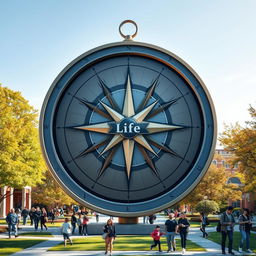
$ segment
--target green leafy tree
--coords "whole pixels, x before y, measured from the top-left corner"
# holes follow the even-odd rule
[[[256,178],[255,180],[256,174],[256,110],[250,105],[249,112],[252,120],[246,122],[246,127],[242,127],[242,126],[238,124],[227,126],[225,126],[225,131],[221,134],[220,139],[221,142],[225,148],[225,150],[232,152],[234,154],[234,158],[232,160],[232,165],[238,164],[240,172],[244,177],[245,185],[245,191],[249,192],[251,191],[256,192]]]
[[[11,90],[6,87],[2,87],[0,83],[0,187],[7,186],[17,188],[21,188],[25,186],[33,186],[42,181],[43,175],[46,168],[45,167],[40,148],[38,134],[38,121],[37,123],[38,113],[32,106],[30,106],[27,100],[23,98],[20,92],[16,92]],[[0,202],[3,200],[6,195],[1,195]]]
[[[198,202],[195,208],[196,211],[200,213],[202,212],[208,215],[208,214],[213,213],[215,213],[219,211],[219,206],[215,201],[209,200],[203,200],[199,202]]]

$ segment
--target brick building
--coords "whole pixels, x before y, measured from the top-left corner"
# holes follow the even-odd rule
[[[6,195],[2,202],[0,204],[0,217],[5,217],[9,212],[11,208],[18,208],[22,209],[26,207],[26,208],[30,209],[31,207],[31,187],[28,186],[23,188],[24,189],[16,189],[5,186],[1,188],[1,195]]]
[[[233,156],[232,152],[229,152],[222,149],[216,149],[214,158],[212,162],[212,164],[216,165],[217,168],[221,168],[224,167],[226,172],[231,176],[227,181],[227,183],[237,184],[235,185],[239,186],[243,186],[243,185],[239,178],[235,176],[238,171],[238,165],[236,164],[235,166],[231,166],[229,162],[232,158]],[[256,212],[256,193],[243,193],[241,200],[235,201],[228,200],[228,204],[233,206],[234,207],[243,208],[247,208],[251,211]]]

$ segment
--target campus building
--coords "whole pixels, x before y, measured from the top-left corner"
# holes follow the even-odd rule
[[[230,160],[231,160],[233,156],[232,152],[225,151],[224,149],[216,149],[214,158],[212,162],[212,164],[216,165],[217,168],[224,168],[229,177],[227,181],[228,184],[234,184],[238,186],[238,187],[243,186],[242,182],[240,180],[236,175],[239,167],[237,163],[233,166],[230,165]],[[243,193],[241,200],[234,201],[230,200],[228,200],[228,205],[239,208],[247,208],[251,211],[255,212],[256,210],[256,193]]]
[[[11,208],[19,208],[21,209],[26,208],[30,209],[31,207],[31,187],[27,186],[22,189],[16,189],[5,186],[1,188],[1,196],[5,195],[4,198],[0,204],[0,217],[5,217],[9,212]]]

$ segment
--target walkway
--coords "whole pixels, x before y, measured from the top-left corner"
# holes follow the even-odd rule
[[[47,251],[47,250],[63,241],[63,237],[60,234],[60,228],[53,227],[48,229],[53,235],[53,237],[33,237],[33,239],[39,238],[48,240],[31,247],[24,250],[11,255],[14,256],[73,256],[86,255],[95,256],[104,255],[104,252],[100,251],[57,251],[55,252],[51,251]],[[187,251],[185,255],[215,256],[221,255],[220,245],[213,242],[207,239],[202,238],[202,235],[198,228],[191,228],[189,234],[188,239],[196,243],[207,250],[206,252],[195,252]],[[181,252],[169,253],[164,252],[160,253],[156,251],[114,251],[112,256],[127,255],[135,255],[139,256],[146,255],[181,255]],[[29,232],[33,231],[33,227],[27,226],[22,228],[22,232]],[[0,234],[0,238],[7,238],[7,234]],[[235,251],[236,255],[256,255],[254,254],[240,254]],[[211,231],[215,231],[215,228],[210,228],[206,229],[211,232]],[[25,238],[31,238],[29,237],[22,237]],[[162,241],[164,242],[164,238]]]

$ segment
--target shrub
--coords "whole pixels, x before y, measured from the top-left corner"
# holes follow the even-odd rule
[[[202,211],[205,215],[206,214],[214,213],[219,211],[219,207],[217,203],[215,201],[207,200],[203,200],[201,201],[196,205],[195,209],[196,211],[201,213]]]

